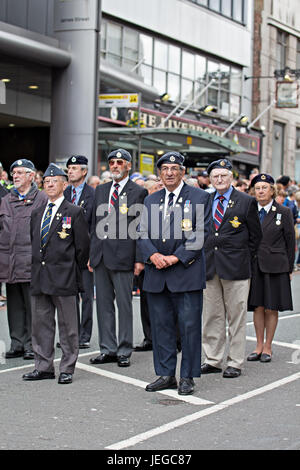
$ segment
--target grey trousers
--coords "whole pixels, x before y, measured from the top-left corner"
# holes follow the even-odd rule
[[[117,271],[109,270],[102,261],[95,269],[96,299],[99,340],[100,352],[107,354],[120,356],[123,355],[129,357],[133,349],[133,324],[132,301],[133,271]],[[116,326],[115,299],[118,310],[118,338],[117,340]]]
[[[55,337],[55,311],[57,308],[57,316],[59,331],[59,337],[62,353],[59,369],[60,373],[73,373],[77,359],[79,350],[78,319],[76,301],[76,296],[58,296],[40,295],[31,297],[32,307],[32,345],[35,357],[35,366],[38,371],[45,372],[54,372],[54,357],[55,351],[54,347]]]
[[[11,341],[11,349],[21,351],[31,350],[31,313],[30,290],[30,282],[23,282],[25,283],[6,284],[7,304],[7,310],[9,330]]]

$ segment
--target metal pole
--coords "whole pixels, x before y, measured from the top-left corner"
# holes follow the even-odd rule
[[[193,101],[188,104],[179,114],[178,117],[181,117],[194,103],[209,87],[216,79],[214,77],[201,91],[201,92],[194,97]]]
[[[231,124],[228,128],[227,127],[223,133],[222,133],[221,137],[224,137],[234,126],[244,115],[245,114],[240,114]]]
[[[262,115],[266,112],[276,103],[276,99],[273,99],[273,101],[258,115],[247,127],[247,129],[249,129],[259,120]]]

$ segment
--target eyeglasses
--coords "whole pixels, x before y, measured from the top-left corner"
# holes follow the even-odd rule
[[[182,169],[178,166],[174,167],[162,166],[160,170],[161,172],[166,173],[169,171],[173,173],[176,173],[180,171]]]
[[[9,174],[13,177],[18,176],[20,176],[31,173],[30,171],[22,171],[18,170],[17,171],[13,171]]]
[[[51,184],[49,183],[56,184],[60,183],[64,180],[60,179],[52,178],[50,179],[45,179],[44,182],[44,186],[47,185]]]
[[[221,174],[217,175],[214,175],[210,177],[215,181],[217,181],[220,177],[223,180],[229,177],[229,174]]]
[[[116,164],[119,166],[123,166],[125,162],[123,159],[119,159],[117,160],[110,159],[108,163],[110,167],[111,166],[112,166]]]

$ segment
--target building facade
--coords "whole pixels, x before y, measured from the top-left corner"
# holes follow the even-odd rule
[[[283,174],[288,175],[300,182],[300,129],[299,92],[297,88],[300,77],[300,26],[299,1],[295,0],[284,1],[276,0],[255,0],[254,39],[253,83],[253,115],[262,115],[257,125],[262,128],[265,135],[263,143],[261,166],[262,170],[270,173],[276,178]],[[293,87],[295,94],[295,99],[293,103],[289,103],[290,107],[278,107],[277,87],[279,82],[285,82],[285,88]]]
[[[0,108],[0,138],[3,154],[1,158],[6,165],[21,155],[35,160],[38,167],[44,169],[50,161],[64,163],[71,153],[82,153],[88,156],[92,173],[103,169],[107,154],[115,145],[121,145],[132,151],[135,157],[135,168],[139,170],[142,154],[148,155],[153,164],[161,152],[175,147],[184,153],[189,167],[204,166],[219,155],[226,155],[231,158],[238,172],[247,175],[254,166],[260,166],[263,133],[257,127],[247,130],[245,116],[251,121],[253,81],[244,78],[253,75],[252,46],[253,42],[254,0],[129,0],[0,0],[0,48],[2,55],[0,66],[2,97]],[[138,96],[138,107],[118,106],[103,107],[98,95],[123,96],[130,93]],[[3,96],[3,82],[6,89]]]

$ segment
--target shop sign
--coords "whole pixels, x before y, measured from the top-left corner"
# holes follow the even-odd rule
[[[102,108],[109,108],[113,107],[120,108],[137,108],[139,104],[139,94],[135,93],[129,93],[125,94],[100,94],[99,97],[99,107]]]
[[[276,108],[298,108],[298,85],[296,81],[293,82],[281,81],[276,83]]]

